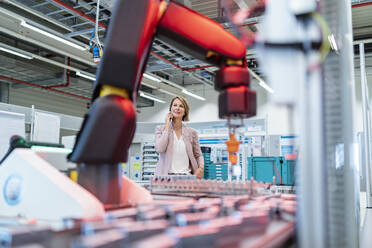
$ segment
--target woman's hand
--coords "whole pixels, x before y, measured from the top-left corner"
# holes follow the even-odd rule
[[[204,168],[200,167],[196,170],[195,175],[197,179],[202,179],[203,177]]]
[[[166,130],[169,130],[171,121],[172,121],[173,115],[171,113],[167,113],[165,120],[165,124]]]

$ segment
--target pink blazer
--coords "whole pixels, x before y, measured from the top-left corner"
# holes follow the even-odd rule
[[[159,154],[159,160],[156,168],[155,175],[167,175],[172,162],[173,156],[173,141],[174,143],[173,126],[170,127],[169,131],[165,131],[165,125],[161,125],[156,127],[155,136],[155,149]],[[194,174],[198,167],[204,167],[204,161],[201,150],[198,136],[197,132],[193,128],[185,126],[186,125],[182,124],[182,134],[184,142],[185,142],[186,150],[189,160],[189,165],[192,172]]]

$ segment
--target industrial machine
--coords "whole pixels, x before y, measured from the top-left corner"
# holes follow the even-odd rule
[[[40,222],[44,222],[56,229],[63,229],[65,224],[65,219],[94,220],[104,219],[105,214],[105,209],[103,204],[92,194],[76,183],[76,164],[67,161],[66,157],[72,150],[66,149],[57,144],[53,144],[37,142],[27,142],[21,137],[16,135],[11,138],[9,151],[4,157],[0,166],[0,179],[2,190],[0,205],[1,212],[0,217],[5,217],[24,218],[28,220],[34,219]],[[123,202],[128,204],[140,201],[144,203],[153,201],[150,194],[144,189],[127,178],[123,176],[123,189],[120,196]]]
[[[292,121],[294,132],[299,134],[298,191],[299,210],[297,214],[299,243],[303,247],[356,247],[358,228],[352,146],[353,142],[352,107],[353,101],[352,66],[350,20],[350,2],[346,0],[311,0],[297,1],[285,0],[259,1],[257,8],[266,6],[262,29],[255,38],[243,30],[239,21],[249,17],[252,11],[240,12],[245,18],[230,17],[240,39],[227,32],[220,25],[177,3],[155,0],[122,1],[116,0],[94,89],[92,106],[86,116],[72,153],[68,155],[69,161],[76,163],[79,173],[77,185],[52,168],[50,164],[30,150],[15,149],[0,166],[0,186],[10,201],[0,202],[1,214],[7,216],[21,215],[28,217],[36,216],[33,203],[37,197],[44,205],[50,196],[46,190],[41,190],[31,198],[28,192],[36,192],[34,180],[39,180],[46,187],[50,187],[55,195],[63,195],[65,206],[78,204],[74,214],[57,207],[59,218],[70,216],[81,219],[103,218],[110,208],[118,208],[127,203],[135,204],[147,199],[145,190],[136,187],[120,175],[120,162],[127,162],[127,152],[135,131],[135,111],[133,107],[153,40],[155,36],[203,61],[210,63],[220,68],[216,73],[215,89],[219,92],[219,116],[228,120],[230,139],[227,143],[230,164],[237,163],[237,153],[240,141],[236,140],[234,131],[238,125],[231,120],[254,116],[256,112],[256,93],[250,89],[250,78],[245,57],[246,47],[255,44],[263,70],[276,92],[273,98],[276,103],[288,105],[292,112]],[[135,247],[145,247],[162,238],[169,241],[169,247],[176,243],[176,237],[186,242],[188,237],[198,237],[224,233],[224,226],[230,227],[239,234],[245,217],[235,220],[231,212],[226,219],[212,213],[214,220],[204,232],[189,225],[186,229],[176,228],[177,236],[168,235],[173,231],[161,232],[161,236],[153,236]],[[295,202],[269,201],[274,197],[251,195],[240,204],[237,196],[231,202],[239,216],[251,215],[255,223],[259,222],[265,226],[265,217],[256,219],[253,213],[262,206],[266,206],[264,214],[275,216],[282,208],[293,214],[296,208]],[[229,183],[205,181],[197,182],[181,180],[183,185],[174,184],[174,179],[159,178],[152,184],[160,190],[171,188],[174,192],[209,193],[226,186],[234,192],[247,192],[251,189],[248,183]],[[105,232],[97,233],[91,240],[87,237],[81,239],[76,247],[94,247],[85,244],[103,244],[104,238],[113,237],[114,241],[125,243],[123,233],[111,228],[109,236]],[[126,229],[144,216],[135,209],[129,209],[133,214],[129,217],[118,210]],[[329,47],[328,39],[331,34],[340,46],[325,60]],[[294,227],[291,222],[287,229],[279,230],[267,238],[277,237]],[[92,212],[81,212],[89,202],[94,207]],[[204,224],[198,216],[193,216],[198,228]],[[270,247],[270,243],[257,243],[255,247]],[[259,193],[265,193],[265,185],[258,185]],[[181,216],[177,225],[185,224]],[[153,220],[158,215],[156,211],[151,214]],[[162,216],[171,216],[170,211]],[[194,205],[190,212],[199,207]]]
[[[324,0],[320,1],[310,0],[299,1],[283,0],[274,0],[267,3],[261,29],[256,38],[258,58],[262,69],[275,93],[271,97],[276,104],[286,105],[289,110],[290,122],[294,133],[298,135],[298,160],[296,166],[296,191],[298,195],[297,232],[300,247],[358,247],[359,213],[359,194],[357,176],[357,160],[355,150],[355,130],[353,125],[355,93],[351,15],[351,1],[341,0]]]
[[[136,99],[140,83],[146,64],[146,60],[149,55],[152,41],[156,36],[174,46],[189,53],[199,59],[221,67],[216,73],[215,89],[220,92],[219,101],[219,116],[228,120],[236,118],[247,118],[256,114],[256,93],[250,89],[250,78],[245,57],[246,49],[244,44],[237,38],[225,30],[217,23],[177,3],[157,0],[142,1],[116,1],[105,44],[105,51],[98,72],[93,95],[93,103],[85,118],[83,125],[77,137],[75,147],[69,157],[70,161],[77,163],[79,174],[79,183],[106,205],[120,205],[121,177],[119,171],[119,163],[127,161],[127,153],[135,131],[135,114],[133,103]],[[227,142],[231,164],[237,164],[236,154],[240,142],[236,141],[234,131],[237,126],[230,124],[231,141]],[[98,178],[93,175],[103,175]]]
[[[58,195],[57,189],[68,195],[77,195],[71,200],[65,200],[65,204],[69,206],[73,204],[84,206],[90,201],[80,201],[78,194],[84,195],[97,205],[97,211],[87,216],[80,212],[73,214],[74,218],[94,217],[103,218],[102,209],[115,208],[148,200],[147,191],[138,189],[135,184],[120,174],[121,162],[127,162],[129,148],[135,132],[135,114],[134,105],[153,39],[157,36],[170,44],[191,54],[197,58],[220,67],[216,74],[215,88],[220,92],[219,101],[219,116],[228,120],[245,118],[256,115],[256,93],[250,89],[250,78],[245,57],[246,49],[243,43],[217,23],[178,3],[158,0],[141,0],[139,1],[116,1],[107,33],[104,54],[98,70],[91,107],[84,120],[72,153],[68,157],[69,161],[76,163],[78,174],[78,184],[69,181],[53,169],[35,169],[34,173],[40,173],[40,181],[48,185],[61,181],[53,194]],[[17,184],[17,204],[2,203],[9,209],[3,213],[7,216],[22,215],[29,217],[41,217],[27,207],[29,203],[23,202],[21,197],[24,193],[23,182],[31,187],[34,177],[26,173],[20,167],[33,168],[28,164],[38,164],[34,166],[48,167],[48,163],[34,154],[32,150],[21,150],[15,149],[2,164],[0,168],[2,187],[10,186]],[[236,154],[240,142],[235,140],[234,130],[238,125],[229,124],[231,140],[227,143],[231,164],[237,163]],[[46,191],[35,195],[43,202],[47,202],[48,194]],[[61,210],[59,217],[67,217],[72,214]],[[18,179],[13,183],[8,183],[14,176]],[[66,188],[76,188],[76,190],[67,190]],[[51,171],[48,173],[41,173],[41,171]],[[65,188],[63,184],[70,185]],[[136,192],[136,188],[142,192]]]

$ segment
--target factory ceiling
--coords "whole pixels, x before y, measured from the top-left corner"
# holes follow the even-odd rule
[[[91,94],[93,80],[97,66],[87,48],[95,25],[97,1],[73,0],[2,0],[0,7],[0,82],[11,84],[13,88],[26,87],[35,87],[53,94],[64,94],[70,97],[78,98],[84,101],[89,101]],[[156,79],[144,78],[140,91],[161,99],[164,95],[180,94],[179,89],[186,86],[201,85],[206,88],[212,88],[216,68],[211,67],[187,54],[174,48],[160,40],[156,39],[153,44],[152,52],[148,61],[146,72]],[[354,40],[367,40],[372,38],[372,1],[352,1],[353,9],[353,24]],[[225,21],[218,0],[185,0],[178,1],[223,24]],[[98,29],[99,39],[103,41],[109,21],[114,0],[101,0],[100,5]],[[253,50],[248,50],[247,56],[251,69],[260,74]],[[137,104],[138,108],[153,106],[153,101],[139,96]],[[248,20],[250,30],[255,31],[259,28],[259,16]],[[371,40],[370,44],[366,44],[366,53],[372,53]],[[11,49],[13,53],[5,52],[4,49]]]

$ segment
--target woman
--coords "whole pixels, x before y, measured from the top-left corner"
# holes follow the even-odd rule
[[[169,107],[169,112],[166,116],[165,121],[165,125],[163,125],[156,127],[155,140],[155,149],[160,155],[155,175],[180,174],[194,174],[199,179],[203,177],[204,161],[201,151],[197,132],[193,129],[184,125],[183,121],[189,121],[189,106],[187,102],[183,97],[178,96],[173,98]]]

